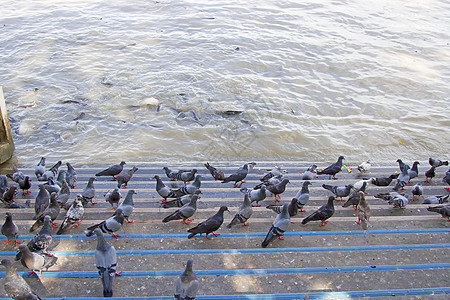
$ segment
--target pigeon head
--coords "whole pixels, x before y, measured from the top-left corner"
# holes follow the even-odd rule
[[[228,207],[226,206],[221,206],[219,210],[222,211],[229,211]]]
[[[1,262],[1,266],[2,265],[6,267],[12,267],[12,265],[11,261],[7,259],[3,259]]]
[[[20,252],[27,251],[25,249],[28,247],[24,244],[21,244],[21,246],[20,244],[18,248]]]
[[[13,215],[9,212],[4,213],[6,214],[6,218],[11,218],[12,216]]]
[[[156,174],[153,178],[158,180],[159,179],[161,178],[157,175]]]
[[[93,234],[96,234],[98,236],[103,236],[103,233],[100,228],[95,228],[93,232]]]

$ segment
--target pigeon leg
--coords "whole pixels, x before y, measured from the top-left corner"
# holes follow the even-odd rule
[[[444,189],[449,192],[450,192],[450,188],[446,187]]]
[[[297,211],[301,212],[305,212],[305,210],[301,208]]]
[[[195,219],[189,219],[188,217],[188,219],[184,221],[183,220],[184,224],[188,225]]]
[[[260,207],[262,206],[258,204],[254,205],[252,203],[252,207]]]
[[[248,226],[249,225],[248,222],[244,222],[242,226]]]
[[[10,242],[9,237],[6,242],[3,243],[6,245],[8,245]]]
[[[278,236],[278,238],[276,239],[283,240],[284,240],[284,237],[282,236]]]
[[[78,225],[83,221],[79,220],[81,221],[76,222],[74,226],[76,227],[80,226]]]
[[[162,204],[167,203],[167,199],[161,199],[161,202]]]
[[[324,221],[319,225],[321,226],[325,226],[326,225],[328,221]]]
[[[123,189],[126,189],[127,187],[127,183],[125,183],[122,185]]]
[[[52,228],[56,228],[58,223],[54,222],[51,223]]]
[[[125,221],[128,223],[134,223],[134,220],[130,220],[126,219]]]
[[[15,237],[14,244],[15,245],[19,244],[19,240],[18,242],[16,239]]]
[[[215,236],[216,237],[221,234],[217,234],[213,232],[211,234]]]
[[[208,239],[210,239],[212,238],[208,236],[208,235],[207,233],[205,237]]]
[[[116,238],[116,239],[120,237],[120,235],[113,233],[112,232],[112,237]]]
[[[42,251],[43,254],[48,256],[53,257],[54,255],[46,251]]]
[[[115,276],[123,276],[121,275],[122,271],[121,271],[117,272],[115,272]]]

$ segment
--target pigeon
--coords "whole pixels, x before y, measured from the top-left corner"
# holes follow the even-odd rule
[[[175,190],[172,190],[172,194],[171,192],[172,197],[170,198],[176,198],[189,194],[193,194],[200,189],[201,183],[201,175],[196,175],[196,176],[193,182],[192,183]]]
[[[193,169],[189,171],[180,171],[177,175],[177,180],[180,180],[184,182],[186,186],[186,183],[191,181],[194,180],[195,176],[195,175],[197,172],[197,170],[195,169]]]
[[[400,175],[398,174],[393,174],[388,177],[376,177],[372,179],[372,184],[376,185],[377,186],[389,186],[393,179],[395,179]]]
[[[234,184],[234,187],[239,187],[246,181],[243,181],[246,177],[248,173],[248,164],[244,164],[244,166],[243,167],[239,169],[231,175],[227,177],[222,180],[222,183],[227,183],[232,181],[236,182]],[[242,183],[238,186],[237,182],[241,182]]]
[[[184,224],[188,225],[189,224],[194,220],[189,218],[192,217],[196,211],[197,207],[197,200],[200,198],[198,194],[195,194],[191,199],[191,201],[163,219],[162,222],[165,223],[175,220],[183,220]]]
[[[7,208],[11,208],[12,204],[15,203],[15,199],[17,192],[17,186],[13,185],[5,188],[5,190],[2,195],[1,199]]]
[[[353,186],[354,185],[350,184],[343,186],[335,186],[324,184],[322,184],[322,187],[332,192],[336,197],[340,197],[342,202],[343,200],[344,202],[343,197],[348,197],[350,193],[353,188]]]
[[[33,292],[27,282],[23,278],[22,276],[18,275],[13,267],[11,262],[7,259],[2,259],[1,264],[6,268],[4,284],[4,289],[9,297],[13,299],[39,300],[40,300],[40,297]]]
[[[358,195],[360,198],[359,202],[357,206],[357,215],[358,219],[357,223],[360,224],[363,230],[367,230],[368,226],[368,222],[371,215],[370,207],[365,198],[365,196],[364,192],[360,191],[359,190]]]
[[[444,195],[441,195],[437,196],[432,196],[425,198],[422,204],[441,204],[447,202],[448,202],[449,195],[443,196]]]
[[[57,184],[59,188],[61,187],[63,180],[65,180],[66,175],[67,171],[63,170],[59,170],[58,173],[56,180],[57,181],[53,180],[55,184]]]
[[[51,178],[56,178],[57,174],[58,174],[58,170],[62,163],[63,162],[59,161],[54,165],[50,168],[50,169],[46,171],[39,177],[38,178],[39,181],[47,181]]]
[[[279,183],[275,185],[270,185],[266,187],[275,197],[276,202],[278,199],[278,202],[281,198],[279,195],[283,193],[285,191],[286,187],[286,186],[289,182],[290,181],[286,178]]]
[[[164,199],[161,200],[163,204],[164,203],[167,202],[167,198],[176,198],[178,197],[174,196],[174,192],[167,186],[162,182],[161,178],[157,175],[156,175],[152,178],[156,179],[157,183],[156,184],[156,189],[157,193]]]
[[[89,236],[96,233],[97,239],[97,245],[94,253],[95,259],[95,263],[102,282],[103,290],[103,297],[113,297],[113,284],[115,276],[120,274],[116,272],[117,260],[117,256],[115,248],[105,240],[102,231],[97,227]]]
[[[74,224],[75,227],[78,227],[84,214],[84,207],[82,204],[82,197],[79,193],[67,211],[63,221],[61,223],[60,227],[57,232],[56,234],[59,235],[63,233],[67,228],[73,224]]]
[[[50,194],[54,192],[54,193],[58,193],[59,192],[61,188],[53,178],[49,178],[47,182],[43,184],[45,188],[48,192]]]
[[[179,197],[173,200],[171,200],[161,204],[161,207],[165,208],[174,207],[181,207],[190,202],[193,196],[197,194],[197,195],[200,194],[200,190],[197,190],[194,194],[190,194]]]
[[[249,195],[249,200],[250,198],[251,203],[256,202],[256,206],[259,207],[259,202],[265,199],[266,197],[266,186],[264,185],[262,185],[260,189],[254,190],[245,188],[241,188],[240,191]]]
[[[321,226],[325,226],[328,221],[326,220],[333,216],[333,215],[335,211],[334,204],[335,198],[334,196],[330,196],[326,204],[322,206],[317,210],[307,217],[302,220],[302,224],[305,224],[311,221],[315,221],[319,220],[323,222],[319,225]]]
[[[260,179],[261,182],[264,182],[268,180],[273,177],[276,177],[282,174],[284,175],[288,173],[286,170],[279,170],[281,169],[277,166],[275,166],[274,169],[271,170]]]
[[[128,170],[129,171],[124,171],[116,176],[115,179],[117,180],[118,184],[118,188],[122,187],[123,185],[123,188],[126,188],[128,183],[133,175],[138,169],[137,167],[133,166],[132,169]]]
[[[248,220],[251,216],[253,213],[253,211],[249,195],[248,193],[245,193],[244,198],[244,200],[238,211],[232,220],[227,226],[227,228],[232,228],[234,225],[242,223],[242,226],[247,226],[248,224]]]
[[[367,179],[365,178],[361,180],[360,180],[353,184],[353,188],[357,190],[363,190],[361,191],[366,192],[366,190],[371,183],[372,185],[372,183],[375,179],[376,178],[372,177]],[[363,187],[364,185],[364,189],[362,189]]]
[[[446,172],[445,176],[443,178],[443,182],[448,184],[449,186],[450,184],[450,167]],[[450,188],[446,187],[445,188],[446,190],[450,192]]]
[[[301,179],[304,180],[313,180],[315,176],[316,176],[315,171],[317,167],[317,165],[313,164],[304,172]]]
[[[4,193],[6,189],[9,185],[7,177],[6,177],[2,175],[0,175],[0,195]]]
[[[96,180],[95,177],[90,177],[87,184],[82,193],[82,200],[83,206],[86,206],[89,202],[92,205],[97,204],[92,200],[94,199],[96,190],[95,191],[94,181]]]
[[[111,166],[106,169],[95,174],[95,176],[112,176],[115,180],[115,176],[121,173],[123,169],[123,166],[126,164],[123,160],[120,164],[116,164]]]
[[[57,194],[57,200],[60,206],[66,209],[68,209],[68,207],[70,203],[67,203],[70,196],[70,188],[68,184],[64,178],[62,182],[61,188]]]
[[[442,218],[447,218],[447,220],[450,220],[450,204],[444,204],[446,205],[441,205],[432,207],[428,207],[427,210],[433,212],[435,212],[441,214]]]
[[[37,220],[37,218],[48,206],[50,202],[50,198],[49,194],[42,183],[37,186],[39,187],[39,191],[35,199],[35,215],[32,220]]]
[[[397,177],[397,181],[395,186],[394,189],[396,191],[400,190],[398,189],[405,190],[404,185],[405,187],[408,183],[410,179],[410,177],[408,173],[409,168],[410,167],[406,166],[401,170],[401,174]]]
[[[42,156],[39,162],[35,168],[35,172],[36,178],[40,178],[43,174],[45,171],[46,158]]]
[[[290,202],[288,206],[288,211],[289,215],[291,218],[297,215],[298,211],[297,204],[298,200],[295,198],[293,198]],[[271,209],[272,210],[278,214],[280,214],[282,210],[282,205],[270,205],[266,206],[267,209]]]
[[[288,230],[290,223],[290,217],[288,211],[288,203],[284,203],[280,213],[279,213],[275,219],[264,240],[261,245],[264,249],[268,246],[270,242],[277,238],[282,239],[284,232]]]
[[[438,159],[434,159],[430,157],[428,163],[429,161],[430,166],[431,166],[436,168],[444,165],[448,166],[449,165],[448,161],[442,161]]]
[[[227,206],[221,206],[219,210],[215,215],[200,223],[196,226],[188,230],[189,233],[188,238],[189,240],[197,234],[201,234],[200,235],[204,233],[206,234],[206,238],[209,239],[208,234],[212,234],[215,236],[219,235],[213,232],[217,230],[218,230],[222,224],[224,220],[223,215],[224,211],[229,211]]]
[[[66,174],[65,175],[65,179],[70,188],[75,188],[77,181],[77,174],[75,170],[72,165],[68,162],[66,162],[67,170]]]
[[[342,160],[344,160],[344,156],[340,156],[337,161],[337,162],[333,164],[322,170],[317,171],[317,174],[320,175],[324,174],[325,175],[331,175],[329,176],[333,178],[331,179],[338,179],[334,176],[341,171],[342,167]]]
[[[420,198],[423,194],[423,189],[422,185],[418,184],[417,184],[415,185],[414,185],[411,192],[412,194],[412,200],[416,200]]]
[[[44,218],[44,222],[43,226],[39,232],[29,241],[27,245],[29,249],[33,252],[35,252],[42,251],[44,255],[45,254],[51,256],[52,256],[50,253],[46,252],[47,248],[48,248],[52,241],[52,233],[51,220],[50,216],[45,216]],[[18,260],[17,257],[16,255],[16,260]]]
[[[421,164],[417,161],[415,161],[410,169],[408,169],[408,174],[410,178],[410,182],[408,183],[412,183],[411,180],[412,179],[417,177],[419,172],[418,169],[418,165]]]
[[[307,180],[303,182],[302,187],[297,193],[295,197],[298,201],[297,202],[297,206],[300,212],[304,212],[303,208],[309,200],[309,190],[308,186],[311,185],[311,182]]]
[[[223,171],[219,170],[216,168],[212,166],[207,162],[205,165],[206,169],[207,168],[214,179],[215,180],[224,180],[225,176]]]
[[[42,278],[41,271],[44,269],[48,270],[52,266],[55,264],[58,258],[55,256],[44,256],[31,251],[25,244],[21,244],[18,248],[20,253],[20,261],[23,266],[32,272],[28,275],[36,274],[38,278]],[[39,273],[35,272],[39,270]]]
[[[164,170],[167,177],[172,181],[176,180],[177,178],[177,176],[180,171],[178,170],[172,170],[168,167],[166,166],[162,168],[164,169],[162,170]]]
[[[362,163],[357,167],[358,171],[362,173],[366,173],[370,171],[371,167],[371,165],[370,160],[366,160],[368,161]]]
[[[31,227],[29,231],[32,232],[34,231],[42,225],[44,221],[44,217],[49,215],[52,221],[51,226],[56,229],[56,223],[54,222],[58,216],[60,211],[60,206],[58,202],[57,201],[56,193],[52,193],[50,197],[50,202],[49,206],[38,215],[36,217],[36,221]]]
[[[121,195],[118,188],[117,187],[112,190],[107,192],[105,195],[105,201],[110,203],[113,209],[117,209],[119,202],[121,198]]]
[[[179,300],[194,300],[197,294],[199,287],[199,283],[195,274],[192,268],[193,263],[193,259],[191,257],[187,262],[186,267],[184,272],[178,276],[175,282],[174,295],[174,299]]]
[[[388,200],[388,203],[393,205],[394,208],[405,208],[409,201],[408,198],[408,194],[403,195],[399,194],[395,195],[394,195],[391,200]]]
[[[111,233],[112,237],[118,238],[120,236],[114,233],[118,231],[119,231],[123,225],[124,217],[123,213],[120,208],[118,208],[115,213],[114,215],[102,222],[87,228],[86,235],[92,235],[94,230],[97,228],[102,229],[100,230],[104,233]]]
[[[357,210],[357,206],[360,200],[359,192],[361,191],[365,193],[367,182],[364,182],[361,188],[353,191],[347,200],[342,206],[343,207],[348,207],[351,205],[353,206],[355,210]]]
[[[12,218],[12,214],[8,212],[6,212],[6,216],[5,221],[1,229],[1,233],[7,238],[7,241],[3,244],[8,244],[10,243],[10,239],[14,238],[14,245],[18,244],[16,237],[18,233],[18,228],[16,224],[15,225]]]
[[[407,170],[411,168],[400,159],[398,159],[397,162],[399,166],[400,171]]]
[[[129,190],[123,202],[119,205],[118,209],[119,209],[122,211],[124,218],[127,223],[132,223],[135,221],[129,219],[134,209],[134,206],[133,195],[136,194],[135,190]]]
[[[280,174],[280,175],[273,177],[255,186],[254,189],[258,189],[265,185],[266,187],[271,185],[275,185],[281,182],[284,178],[284,174]]]
[[[426,178],[425,183],[431,183],[432,178],[434,178],[436,176],[435,171],[436,166],[435,168],[435,166],[431,166],[431,168],[425,172],[425,176]]]
[[[25,195],[30,193],[29,189],[31,188],[31,180],[29,176],[25,176],[23,172],[19,171],[16,167],[13,166],[13,173],[11,174],[7,174],[6,176],[11,179],[19,185],[19,187],[22,191],[22,195]]]

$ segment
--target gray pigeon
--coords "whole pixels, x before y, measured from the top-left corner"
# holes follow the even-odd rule
[[[333,178],[331,179],[338,179],[334,176],[338,173],[341,172],[342,166],[343,165],[342,160],[344,160],[344,156],[340,156],[336,162],[322,170],[318,170],[317,173],[317,175],[331,175],[329,176]]]
[[[363,182],[363,185],[359,188],[361,189],[355,190],[353,191],[347,200],[342,206],[343,207],[349,207],[351,204],[355,210],[357,210],[357,206],[360,201],[359,191],[360,193],[360,191],[365,193],[367,182]]]
[[[70,196],[70,188],[68,184],[65,179],[63,179],[60,191],[57,194],[57,200],[60,206],[66,209],[69,207],[70,203],[67,203]]]
[[[199,287],[199,283],[195,274],[192,267],[193,263],[193,259],[191,257],[187,262],[186,267],[184,272],[177,277],[175,284],[174,295],[174,299],[179,300],[194,300],[197,294]]]
[[[42,278],[41,271],[44,269],[48,269],[56,263],[58,258],[55,256],[45,256],[30,251],[30,250],[25,244],[21,244],[18,249],[21,255],[20,260],[21,264],[27,269],[31,270],[31,274],[36,274],[38,278]],[[39,273],[35,272],[39,270]]]
[[[9,244],[10,243],[10,239],[14,238],[14,245],[18,245],[18,241],[16,239],[18,232],[18,228],[16,224],[15,225],[12,218],[12,214],[8,212],[6,212],[6,216],[5,221],[1,229],[1,233],[7,238],[7,240],[4,244]]]
[[[13,299],[34,300],[42,299],[33,292],[27,282],[23,278],[22,276],[18,275],[13,267],[11,262],[7,259],[2,259],[1,264],[6,268],[4,284],[4,288],[8,296]]]
[[[11,174],[7,174],[6,176],[11,179],[18,184],[20,189],[22,189],[22,195],[25,195],[30,193],[29,189],[31,188],[31,180],[29,176],[25,176],[23,172],[19,171],[16,167],[13,166],[13,173]]]
[[[72,203],[68,210],[67,211],[63,221],[62,222],[59,229],[56,234],[60,235],[65,230],[74,223],[74,227],[78,227],[81,222],[81,219],[84,214],[84,207],[82,204],[82,197],[79,193],[76,198]]]
[[[35,172],[36,178],[38,178],[42,176],[45,171],[46,158],[42,156],[36,167],[35,168]]]
[[[284,232],[288,230],[290,223],[290,217],[288,211],[288,203],[284,203],[282,208],[281,213],[278,214],[273,223],[267,234],[265,239],[262,243],[262,247],[265,248],[269,245],[270,242],[277,238],[282,239]]]
[[[39,177],[38,178],[39,181],[47,181],[51,178],[56,178],[57,174],[58,174],[58,170],[62,163],[63,162],[59,161],[54,165],[48,170],[47,170]]]
[[[200,223],[196,226],[188,230],[189,233],[188,238],[189,239],[193,237],[197,234],[201,234],[205,233],[206,234],[206,238],[209,239],[208,234],[212,233],[215,237],[216,236],[218,235],[213,232],[219,229],[222,224],[224,219],[223,216],[224,211],[229,211],[227,207],[225,206],[221,206],[219,210],[215,215]]]
[[[410,169],[408,169],[408,174],[410,178],[409,184],[410,183],[412,183],[411,180],[412,179],[417,177],[419,172],[418,169],[418,165],[421,164],[417,161],[415,161]]]
[[[301,179],[304,180],[313,180],[315,176],[316,176],[315,171],[317,167],[317,165],[313,164],[304,172]]]
[[[129,219],[134,209],[134,205],[133,196],[135,194],[137,194],[134,189],[130,190],[129,190],[123,202],[119,205],[118,210],[119,208],[122,212],[124,216],[125,221],[128,223],[133,223],[134,221]]]
[[[6,187],[4,192],[3,193],[1,198],[0,196],[1,201],[5,204],[6,208],[14,208],[13,205],[15,202],[16,204],[15,199],[17,192],[17,186],[13,185]]]
[[[394,189],[396,191],[400,190],[399,189],[403,190],[405,189],[404,187],[409,183],[410,179],[410,177],[408,173],[409,167],[410,166],[405,165],[403,166],[402,166],[400,175],[397,177],[397,181],[395,186]]]
[[[435,212],[441,214],[442,218],[447,218],[447,220],[450,220],[450,204],[444,204],[446,205],[441,205],[432,207],[428,207],[427,210],[433,212]]]
[[[427,183],[431,183],[433,177],[434,178],[436,176],[435,169],[436,167],[435,166],[431,166],[431,168],[425,172],[425,176],[426,178],[425,182]]]
[[[357,215],[358,219],[357,223],[361,225],[363,230],[367,230],[368,228],[368,222],[370,218],[371,214],[371,211],[369,205],[366,200],[364,192],[360,191],[359,190],[358,195],[360,198],[359,202],[357,206]]]
[[[61,188],[59,184],[52,178],[49,178],[47,182],[43,184],[45,188],[48,192],[49,194],[53,193],[57,193],[59,192]]]
[[[241,226],[247,226],[248,224],[248,220],[251,216],[253,213],[253,211],[249,195],[248,193],[245,193],[244,198],[244,200],[238,211],[232,220],[227,226],[227,228],[232,228],[234,225],[242,223],[243,225]]]
[[[95,196],[96,190],[95,191],[94,181],[96,180],[95,177],[90,177],[87,184],[82,193],[82,200],[83,206],[86,206],[89,202],[92,205],[96,204],[93,200]]]
[[[263,176],[260,180],[262,182],[264,182],[268,180],[273,177],[276,177],[280,175],[284,175],[288,173],[286,170],[279,170],[281,169],[277,166],[275,166],[275,167]]]
[[[167,202],[167,198],[178,198],[174,195],[176,194],[167,186],[166,186],[158,175],[156,175],[152,178],[156,179],[156,189],[157,193],[164,199],[161,200],[163,204],[164,203]]]
[[[51,225],[54,228],[56,228],[56,223],[54,222],[58,216],[60,211],[60,206],[58,202],[57,201],[56,193],[52,193],[51,196],[50,205],[36,217],[36,221],[31,227],[29,231],[32,232],[34,231],[42,225],[44,221],[44,217],[46,216],[50,216],[52,222]]]
[[[75,188],[77,181],[77,175],[76,171],[73,167],[69,162],[66,162],[67,170],[67,171],[65,175],[65,179],[70,188]]]
[[[443,178],[443,182],[448,184],[449,186],[450,184],[450,167],[446,172],[445,176]],[[446,187],[445,188],[446,190],[450,192],[450,188]]]
[[[67,171],[63,170],[59,170],[56,180],[52,180],[58,185],[59,189],[62,185],[62,182],[65,181]]]
[[[298,200],[295,198],[293,198],[288,205],[288,211],[289,215],[291,218],[297,215],[298,211],[297,205]],[[278,214],[280,214],[282,209],[282,205],[269,205],[265,208],[272,210]]]
[[[441,204],[447,202],[448,202],[449,195],[443,196],[444,195],[441,195],[437,196],[432,196],[425,198],[422,204]]]
[[[126,188],[128,183],[131,179],[133,175],[138,169],[137,167],[133,166],[130,170],[124,171],[117,175],[115,178],[117,180],[118,184],[118,188],[122,187],[123,185],[123,188]]]
[[[207,168],[214,179],[215,180],[224,180],[225,176],[223,171],[219,170],[216,168],[212,166],[207,162],[205,165],[206,169]]]
[[[264,185],[262,185],[260,189],[253,189],[241,188],[240,191],[249,195],[249,200],[250,198],[251,203],[256,202],[256,205],[254,205],[258,207],[262,206],[258,203],[261,201],[265,199],[266,197],[266,186]]]
[[[198,194],[196,195],[200,194],[200,189],[193,194],[190,194],[179,197],[173,200],[171,200],[161,204],[161,207],[165,208],[174,207],[181,207],[190,202],[193,196],[193,195]]]
[[[27,245],[29,249],[33,252],[43,251],[41,253],[51,256],[53,255],[45,251],[47,250],[47,249],[50,245],[52,241],[52,233],[51,220],[50,216],[45,216],[44,219],[44,223],[40,231],[29,241]]]
[[[323,183],[322,187],[332,192],[336,197],[340,197],[341,201],[346,201],[342,198],[349,196],[350,193],[353,188],[353,186],[354,185],[350,184],[343,186],[335,186],[324,184]]]
[[[94,253],[96,266],[102,282],[103,290],[103,297],[113,297],[113,284],[116,273],[117,260],[117,256],[115,248],[106,241],[101,230],[99,228],[95,228],[93,232],[97,237],[97,246]]]
[[[123,169],[123,166],[126,164],[123,160],[120,164],[116,164],[111,166],[106,169],[95,174],[95,176],[112,176],[115,180],[115,176],[121,173]]]
[[[377,186],[389,186],[393,179],[395,179],[400,175],[398,174],[393,174],[388,177],[375,177],[372,181],[371,183]]]
[[[105,195],[105,201],[110,203],[113,209],[117,209],[119,202],[121,198],[121,195],[118,188],[117,187],[112,190],[107,192]]]
[[[395,195],[394,195],[391,200],[388,200],[388,203],[393,205],[394,208],[405,208],[409,201],[408,198],[408,194],[403,195],[399,194]]]
[[[328,219],[333,215],[335,211],[334,204],[335,198],[334,196],[330,196],[326,204],[320,207],[320,208],[304,219],[302,220],[302,224],[305,224],[311,221],[315,221],[319,220],[323,222],[319,225],[322,226],[326,225]]]
[[[273,185],[266,186],[267,190],[268,190],[275,196],[275,200],[280,200],[280,194],[281,194],[285,191],[286,187],[286,186],[289,182],[289,179],[285,178],[282,181],[277,184]]]
[[[438,159],[434,159],[430,157],[429,160],[430,167],[431,166],[436,168],[444,165],[448,166],[449,164],[449,162],[447,161],[442,161]]]
[[[246,177],[248,173],[249,169],[248,168],[248,164],[244,164],[244,166],[236,171],[234,173],[227,177],[222,180],[222,183],[226,183],[234,181],[234,187],[239,187],[246,181],[243,181]],[[240,182],[240,185],[238,186],[237,182]]]
[[[191,181],[194,180],[195,176],[195,175],[197,172],[196,168],[191,170],[187,171],[180,171],[177,175],[177,180],[180,180],[184,182],[186,186],[186,183]]]
[[[303,208],[309,200],[310,195],[308,186],[311,185],[311,182],[307,180],[303,182],[302,187],[297,193],[295,197],[294,198],[298,200],[297,203],[297,208],[298,208],[300,212],[304,212]]]
[[[45,188],[43,184],[39,184],[39,191],[35,199],[35,215],[32,220],[36,220],[39,215],[47,208],[50,202],[50,198],[49,194]]]
[[[114,215],[102,222],[87,228],[86,235],[90,236],[96,228],[100,228],[103,233],[111,233],[112,237],[118,238],[120,236],[114,233],[118,231],[121,229],[121,228],[123,224],[124,218],[123,212],[118,208],[115,213]]]
[[[422,185],[418,184],[417,184],[415,185],[414,185],[411,192],[412,194],[412,200],[416,200],[420,198],[423,194],[423,189]]]
[[[200,189],[201,184],[201,180],[202,176],[200,175],[196,175],[194,181],[191,183],[178,189],[174,190],[172,190],[173,198],[181,197],[181,196],[189,194],[193,194]]]
[[[184,224],[188,225],[189,224],[194,220],[189,218],[192,217],[196,211],[197,207],[197,200],[200,198],[198,194],[195,194],[191,199],[191,201],[163,219],[161,222],[166,223],[173,220],[183,220]]]
[[[254,189],[258,189],[262,187],[263,185],[267,187],[268,186],[275,185],[279,183],[283,180],[284,176],[284,174],[280,174],[280,175],[273,177],[255,186]]]
[[[177,176],[180,171],[178,170],[173,170],[166,166],[162,168],[164,169],[162,170],[164,170],[167,177],[172,181],[176,180],[177,178]]]

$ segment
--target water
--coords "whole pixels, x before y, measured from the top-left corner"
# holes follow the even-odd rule
[[[192,1],[74,1],[0,1],[3,10],[0,26],[0,81],[3,86],[19,161],[37,162],[40,156],[83,163],[130,161],[141,162],[160,160],[175,162],[199,160],[270,160],[333,161],[342,153],[348,161],[412,159],[426,160],[430,156],[448,159],[449,131],[450,6],[448,1],[378,1],[369,4],[365,1]]]

